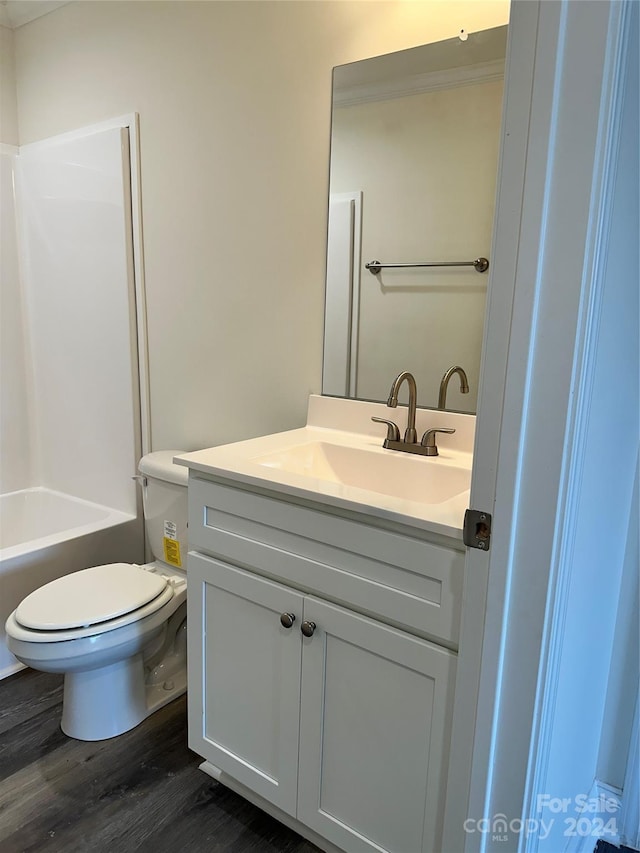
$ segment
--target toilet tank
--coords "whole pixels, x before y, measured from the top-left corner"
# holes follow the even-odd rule
[[[142,457],[139,464],[139,472],[145,478],[143,482],[143,503],[147,538],[154,560],[159,560],[173,567],[186,570],[187,550],[187,523],[188,507],[187,496],[188,468],[172,463],[173,457],[184,452],[183,450],[152,452]]]

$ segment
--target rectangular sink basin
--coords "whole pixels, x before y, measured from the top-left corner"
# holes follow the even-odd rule
[[[273,469],[318,480],[366,490],[408,501],[430,504],[442,503],[469,489],[471,473],[470,469],[447,464],[436,458],[417,456],[389,450],[368,450],[320,441],[293,446],[268,454],[251,458],[251,462]]]

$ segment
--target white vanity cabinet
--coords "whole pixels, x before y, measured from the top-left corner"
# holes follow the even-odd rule
[[[189,746],[222,774],[220,778],[275,814],[329,850],[415,853],[439,850],[446,778],[463,560],[461,548],[431,541],[401,526],[373,526],[366,516],[332,511],[320,506],[190,472],[189,637]]]

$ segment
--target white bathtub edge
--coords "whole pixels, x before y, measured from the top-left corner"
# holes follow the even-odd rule
[[[0,670],[0,681],[15,674],[20,671],[27,668],[26,666],[18,661],[16,661],[15,664],[9,665]]]

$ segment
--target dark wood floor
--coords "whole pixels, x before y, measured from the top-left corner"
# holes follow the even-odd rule
[[[617,847],[606,841],[601,840],[597,842],[594,853],[639,853],[631,848],[625,846]]]
[[[89,743],[68,739],[60,729],[63,677],[26,670],[0,682],[0,853],[128,853],[132,851],[166,853],[317,853],[317,848],[197,769],[201,759],[187,748],[185,696],[171,703],[130,732],[108,741]]]

